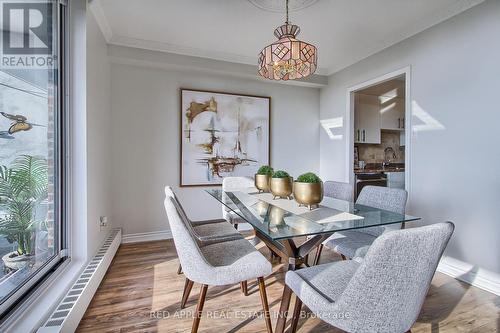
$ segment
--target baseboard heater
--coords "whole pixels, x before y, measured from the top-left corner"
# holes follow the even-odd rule
[[[44,325],[37,330],[38,333],[74,332],[76,329],[100,283],[104,276],[121,242],[122,233],[120,229],[113,229],[110,233],[97,253],[89,263],[61,301]]]

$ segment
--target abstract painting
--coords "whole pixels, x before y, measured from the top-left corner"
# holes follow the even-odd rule
[[[270,98],[266,97],[230,94],[226,93],[181,89],[181,173],[180,186],[221,185],[223,177],[232,176],[253,176],[261,165],[269,165],[270,147]]]

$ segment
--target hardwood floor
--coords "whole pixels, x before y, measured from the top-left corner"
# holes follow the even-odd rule
[[[95,295],[76,332],[189,332],[200,288],[200,284],[195,284],[185,309],[180,311],[180,302],[185,281],[184,276],[177,274],[178,262],[173,242],[170,240],[122,245]],[[437,272],[420,316],[412,329],[412,333],[500,332],[500,298],[494,295],[455,280]],[[257,281],[248,281],[248,296],[243,296],[239,285],[220,287],[209,287],[199,332],[265,332],[265,322],[261,312],[261,303]],[[278,311],[283,290],[284,271],[287,267],[275,260],[273,274],[265,279],[272,320],[273,330],[276,323],[275,315]],[[324,323],[303,310],[303,314],[310,317],[298,321],[298,332],[343,332]],[[339,259],[330,251],[323,251],[321,263]],[[269,258],[270,254],[261,242],[257,247]],[[291,311],[296,300],[292,299]]]

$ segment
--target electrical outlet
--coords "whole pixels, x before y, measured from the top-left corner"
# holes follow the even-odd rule
[[[107,216],[100,216],[100,227],[101,231],[102,229],[107,227],[108,225],[108,220]]]

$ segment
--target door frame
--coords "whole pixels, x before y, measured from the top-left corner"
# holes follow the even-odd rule
[[[346,113],[347,117],[346,122],[348,130],[346,140],[346,159],[347,163],[346,170],[347,174],[346,179],[355,187],[354,172],[354,93],[358,91],[390,80],[400,76],[405,75],[405,188],[409,196],[411,187],[411,159],[412,117],[411,78],[411,66],[407,66],[402,68],[352,86],[347,89],[346,98]]]

